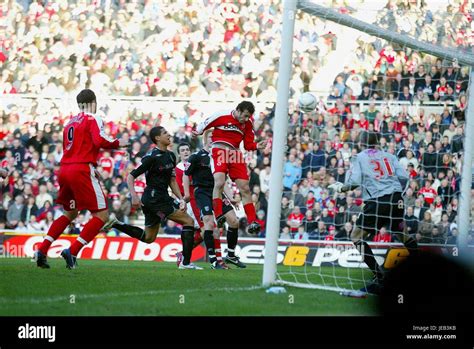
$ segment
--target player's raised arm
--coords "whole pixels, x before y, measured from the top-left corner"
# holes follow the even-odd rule
[[[204,121],[197,125],[195,132],[194,131],[195,135],[202,135],[204,131],[209,129],[220,125],[220,117],[224,114],[221,112],[217,112],[206,118]]]

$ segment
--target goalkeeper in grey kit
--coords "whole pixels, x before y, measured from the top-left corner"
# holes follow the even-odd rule
[[[366,291],[375,293],[384,274],[376,261],[372,250],[364,239],[374,234],[383,226],[387,227],[404,245],[412,254],[418,247],[416,240],[404,233],[404,203],[402,195],[403,190],[409,178],[406,172],[401,166],[394,155],[377,149],[378,139],[377,134],[373,132],[365,132],[360,135],[360,145],[367,147],[354,157],[344,185],[338,182],[328,186],[338,192],[345,192],[361,186],[364,203],[364,208],[357,220],[356,225],[351,234],[351,239],[363,257],[364,261],[374,274],[374,282],[366,287]]]

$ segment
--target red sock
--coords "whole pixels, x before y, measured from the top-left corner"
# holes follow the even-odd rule
[[[194,244],[193,248],[197,247],[203,240],[202,236],[201,235],[201,230],[199,229],[197,229],[194,235]]]
[[[215,238],[214,241],[214,248],[216,256],[216,257],[219,262],[222,261],[222,257],[221,246],[220,238]]]
[[[44,239],[42,243],[39,248],[39,251],[46,255],[50,246],[64,231],[70,223],[70,221],[66,216],[62,215],[62,216],[55,220],[51,226],[46,237]]]
[[[75,240],[70,248],[70,251],[73,256],[77,256],[80,250],[92,240],[95,236],[99,234],[100,230],[105,224],[100,218],[96,217],[92,217],[82,230],[79,237]]]
[[[213,204],[214,216],[217,218],[221,216],[222,214],[222,209],[223,203],[221,198],[217,198],[213,199]]]
[[[247,220],[249,224],[253,223],[256,219],[256,214],[255,207],[252,202],[244,205],[244,209],[247,217]]]

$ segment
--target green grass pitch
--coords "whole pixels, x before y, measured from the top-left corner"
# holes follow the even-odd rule
[[[0,258],[0,316],[64,316],[84,315],[103,316],[108,315],[155,316],[299,316],[375,315],[375,297],[361,299],[344,297],[335,292],[287,287],[287,294],[268,294],[260,287],[262,275],[262,265],[250,265],[246,269],[210,270],[208,263],[197,263],[206,269],[201,271],[189,270],[178,270],[175,263],[166,263],[125,261],[79,260],[79,268],[75,270],[66,270],[63,259],[50,259],[51,270],[40,269],[28,259]],[[330,275],[334,272],[343,276],[348,274],[345,268],[326,268],[325,273]]]

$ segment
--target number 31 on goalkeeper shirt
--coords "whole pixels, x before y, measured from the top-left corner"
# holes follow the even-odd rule
[[[372,160],[370,161],[373,166],[373,170],[378,173],[375,178],[379,179],[385,176],[386,173],[389,176],[393,176],[394,172],[392,167],[388,159],[387,158],[383,158],[383,163],[379,160]]]

